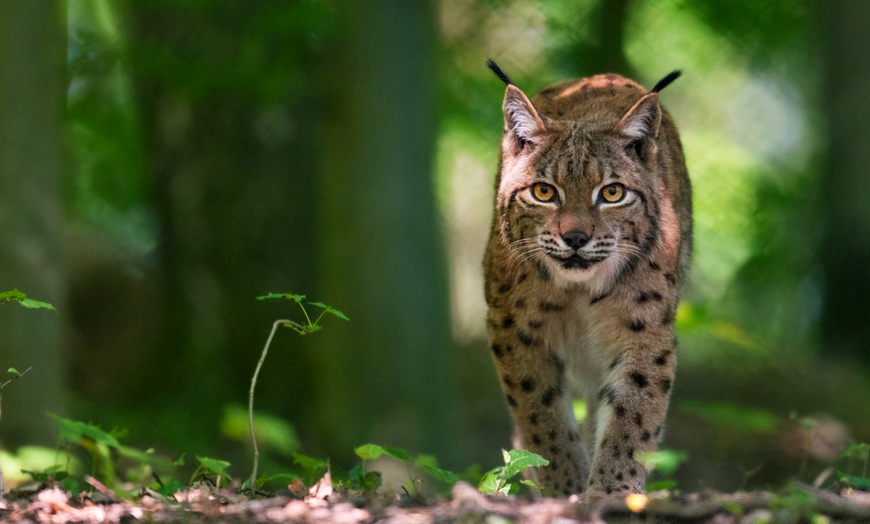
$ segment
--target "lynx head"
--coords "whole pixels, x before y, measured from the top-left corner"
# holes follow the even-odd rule
[[[531,261],[561,283],[587,282],[590,287],[601,290],[607,287],[627,265],[648,254],[659,233],[660,219],[661,170],[657,153],[662,125],[662,112],[657,91],[677,76],[673,74],[649,92],[633,82],[616,75],[601,75],[577,82],[561,83],[546,89],[532,101],[504,75],[507,87],[503,105],[504,127],[494,230],[508,247],[508,254],[519,261]]]

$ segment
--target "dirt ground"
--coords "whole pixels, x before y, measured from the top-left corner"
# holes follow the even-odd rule
[[[33,486],[8,493],[0,504],[0,522],[68,523],[145,522],[224,523],[250,522],[350,523],[526,523],[679,522],[683,523],[830,522],[870,522],[870,493],[852,490],[834,493],[799,484],[782,493],[754,492],[728,494],[710,493],[678,494],[660,493],[624,496],[617,495],[599,496],[589,494],[563,499],[486,496],[467,483],[456,483],[449,499],[416,501],[406,495],[393,495],[338,493],[324,480],[298,496],[289,490],[280,495],[255,499],[227,490],[204,485],[184,490],[168,498],[147,489],[133,500],[122,500],[94,479],[88,479],[94,491],[74,497],[56,487]]]

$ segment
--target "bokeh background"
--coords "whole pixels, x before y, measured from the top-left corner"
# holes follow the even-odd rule
[[[17,288],[56,307],[58,312],[28,311],[11,304],[0,309],[0,368],[33,369],[3,392],[0,449],[6,456],[57,443],[57,426],[47,412],[126,431],[123,442],[165,453],[222,457],[243,477],[251,460],[244,422],[250,378],[274,319],[302,317],[292,302],[254,300],[267,292],[298,292],[342,310],[352,321],[324,318],[322,331],[310,337],[279,331],[257,386],[256,411],[279,435],[264,446],[264,473],[292,468],[292,450],[329,459],[338,470],[354,463],[352,447],[369,441],[433,454],[449,469],[495,466],[512,432],[485,343],[481,261],[491,215],[504,86],[483,64],[491,56],[529,95],[557,80],[617,71],[649,87],[674,68],[684,73],[661,97],[679,125],[695,192],[695,261],[678,318],[680,362],[664,448],[689,453],[676,478],[685,489],[777,486],[790,480],[812,481],[851,442],[870,442],[870,203],[866,144],[870,143],[870,31],[870,2],[798,0],[264,0],[249,3],[212,0],[3,0],[0,14],[0,291]]]

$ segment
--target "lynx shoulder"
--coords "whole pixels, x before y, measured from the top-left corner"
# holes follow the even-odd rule
[[[484,262],[488,333],[493,360],[521,445],[547,458],[551,465],[538,471],[538,482],[553,494],[564,495],[589,490],[643,492],[646,473],[636,454],[654,449],[662,433],[676,366],[675,314],[692,251],[691,187],[676,126],[660,104],[659,91],[680,74],[674,72],[649,91],[629,79],[611,74],[555,84],[529,99],[493,62],[489,65],[507,85],[503,103],[504,129],[492,227]],[[585,398],[588,413],[581,430],[572,413],[572,400],[577,396]]]

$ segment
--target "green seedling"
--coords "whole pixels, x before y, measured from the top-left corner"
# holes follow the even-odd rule
[[[479,484],[479,490],[485,494],[514,494],[518,492],[521,484],[540,490],[543,490],[536,482],[527,479],[515,480],[516,477],[530,467],[543,467],[549,465],[549,461],[538,455],[526,450],[512,450],[508,451],[502,450],[505,465],[497,467],[485,474]]]
[[[306,295],[286,293],[282,294],[274,293],[269,293],[266,295],[257,297],[257,300],[278,299],[286,299],[295,302],[301,309],[305,318],[305,323],[301,324],[291,320],[282,319],[274,322],[251,381],[248,410],[250,435],[254,452],[253,468],[250,482],[246,483],[251,489],[252,494],[256,492],[259,455],[255,432],[253,411],[255,388],[258,376],[266,357],[271,343],[277,329],[281,326],[289,327],[302,336],[311,334],[318,331],[322,328],[319,323],[324,316],[328,313],[341,319],[349,321],[348,317],[338,310],[321,302],[307,302],[308,305],[313,306],[322,310],[318,316],[312,321],[305,303]]]
[[[434,456],[422,454],[418,455],[413,455],[401,448],[381,446],[374,444],[365,444],[354,449],[355,453],[363,460],[362,464],[355,467],[349,472],[349,488],[361,491],[375,491],[381,484],[381,476],[380,472],[367,471],[365,466],[367,461],[376,459],[382,456],[387,456],[405,463],[408,468],[411,486],[415,496],[419,497],[422,493],[422,480],[416,477],[411,470],[411,466],[415,466],[434,479],[450,484],[454,484],[460,480],[459,476],[453,472],[438,467],[437,460]]]
[[[46,309],[55,310],[51,304],[28,298],[25,294],[14,288],[12,291],[0,292],[0,306],[10,302],[15,302],[27,309]],[[12,378],[4,382],[0,382],[0,418],[2,418],[2,392],[4,388],[14,381],[26,374],[31,368],[28,367],[23,373],[14,368],[9,368],[8,373],[13,374]],[[3,502],[3,491],[4,489],[3,472],[0,468],[0,502]]]
[[[153,468],[162,469],[170,469],[174,465],[169,459],[156,455],[153,450],[142,450],[122,445],[118,439],[118,432],[107,432],[95,425],[67,419],[53,414],[48,415],[58,423],[61,444],[70,447],[74,445],[85,449],[90,455],[92,459],[92,475],[98,478],[106,485],[120,494],[124,495],[115,473],[115,455],[132,460],[149,470]],[[51,470],[55,476],[61,469]],[[68,466],[64,471],[68,473]]]
[[[215,486],[219,488],[224,484],[228,483],[230,476],[226,469],[232,465],[228,462],[223,460],[206,457],[196,456],[199,464],[191,477],[190,484],[192,485],[197,479],[204,479],[210,482]]]
[[[853,489],[864,491],[870,491],[870,478],[868,478],[868,461],[870,461],[870,444],[864,443],[852,443],[840,456],[848,460],[846,472],[837,471],[837,474],[842,484]],[[861,476],[850,475],[852,464],[854,460],[863,461],[863,467]]]

